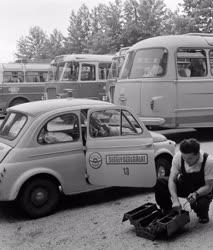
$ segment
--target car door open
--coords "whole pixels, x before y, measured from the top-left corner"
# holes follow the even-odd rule
[[[111,108],[91,110],[88,115],[89,118],[87,144],[86,160],[88,177],[91,184],[110,186],[121,186],[144,187],[153,187],[156,181],[156,174],[154,156],[153,139],[145,126],[135,119],[135,118],[127,109]]]

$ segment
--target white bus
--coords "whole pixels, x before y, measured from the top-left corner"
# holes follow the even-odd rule
[[[50,64],[34,63],[29,63],[25,64],[17,63],[2,63],[0,66],[0,115],[4,115],[6,111],[6,108],[22,103],[38,100],[41,100],[44,93],[45,87],[45,83],[47,80],[48,72],[50,69]]]
[[[113,55],[105,55],[83,54],[71,54],[69,55],[65,55],[57,56],[51,63],[52,70],[54,74],[53,77],[53,81],[49,82],[46,86],[47,98],[49,99],[57,97],[62,97],[66,95],[68,90],[73,97],[84,98],[84,97],[103,100],[106,100],[106,81],[111,64]],[[54,97],[54,90],[56,95]]]
[[[196,128],[213,126],[213,35],[205,34],[189,33],[191,34],[163,36],[155,37],[141,41],[131,47],[128,51],[119,79],[115,85],[114,102],[120,104],[129,106],[150,125],[161,125],[167,127],[191,127]]]

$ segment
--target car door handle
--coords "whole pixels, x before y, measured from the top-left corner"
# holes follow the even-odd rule
[[[154,144],[150,143],[147,143],[149,144],[147,144],[142,145],[146,147],[150,147]]]

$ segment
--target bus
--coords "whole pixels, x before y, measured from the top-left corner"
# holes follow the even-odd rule
[[[131,47],[128,51],[118,80],[115,85],[114,102],[118,104],[129,106],[145,121],[146,125],[158,125],[163,127],[178,128],[192,128],[213,127],[213,37],[211,34],[189,33],[182,35],[159,36],[140,41]]]
[[[45,82],[47,81],[48,73],[50,69],[50,64],[34,63],[29,63],[25,64],[19,63],[1,63],[0,66],[0,115],[4,116],[7,108],[18,104],[37,100],[41,100],[44,94],[45,86]]]
[[[106,87],[107,97],[108,101],[113,103],[115,101],[113,100],[114,94],[115,84],[119,76],[120,71],[122,67],[123,63],[125,59],[125,56],[129,48],[130,47],[124,47],[119,50],[112,59],[112,63],[109,71],[108,78],[106,83]]]
[[[71,96],[81,98],[86,98],[84,97],[95,99],[106,100],[106,80],[108,75],[112,60],[113,55],[106,55],[84,54],[72,54],[68,55],[64,55],[56,56],[54,60],[51,62],[51,66],[53,74],[53,80],[48,82],[46,85],[46,98],[48,99],[59,98],[64,98],[67,94]]]

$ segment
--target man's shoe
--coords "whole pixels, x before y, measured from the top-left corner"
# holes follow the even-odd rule
[[[209,217],[208,216],[206,217],[199,217],[199,223],[200,223],[204,224],[209,222]]]

